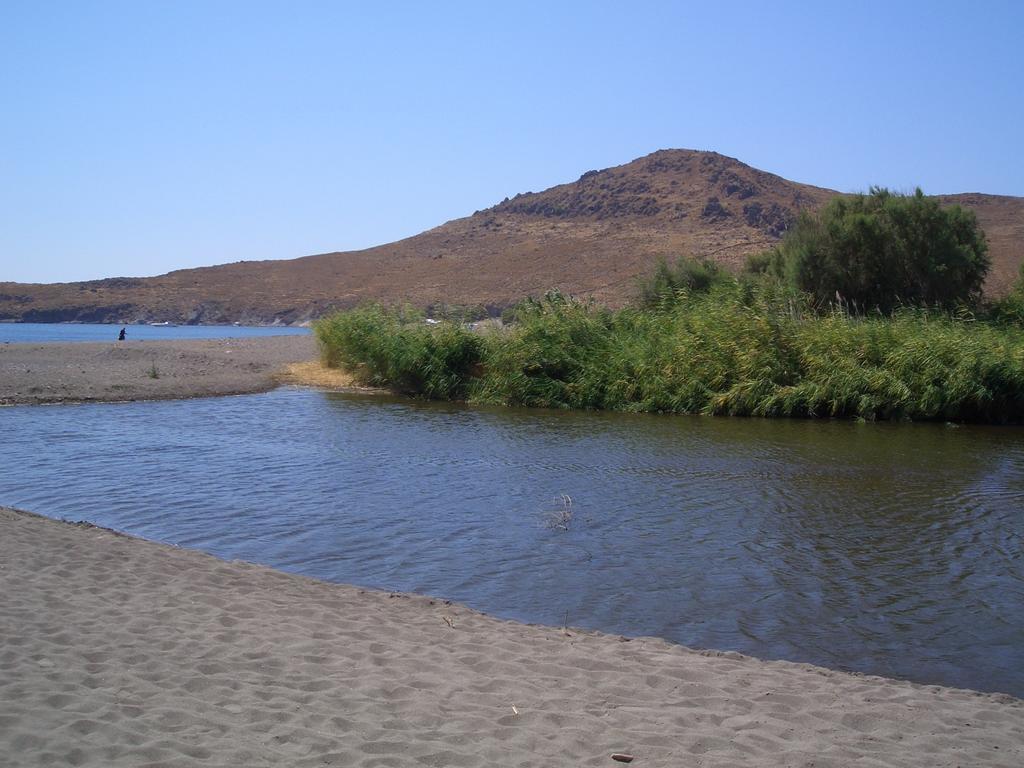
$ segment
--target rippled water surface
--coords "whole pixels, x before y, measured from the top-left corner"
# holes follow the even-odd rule
[[[262,395],[187,401],[0,409],[0,503],[67,519],[83,519],[139,535],[336,581],[450,597],[499,616],[549,624],[568,623],[632,635],[657,635],[685,644],[1024,696],[1024,433],[1022,429],[697,418],[483,409],[284,389]],[[560,493],[573,497],[567,531],[552,525]]]
[[[240,338],[273,335],[298,335],[311,333],[308,328],[285,326],[215,326],[211,325],[197,326],[167,326],[59,323],[0,323],[0,343],[79,342],[116,341],[120,328],[126,327],[126,336],[130,340],[197,339]]]

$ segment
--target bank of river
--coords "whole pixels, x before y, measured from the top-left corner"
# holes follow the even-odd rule
[[[96,523],[150,538],[334,581],[443,596],[507,618],[554,625],[571,624],[631,635],[656,635],[676,642],[932,683],[1024,695],[1024,561],[1020,558],[1024,517],[1024,431],[1020,429],[644,416],[600,413],[490,409],[285,389],[245,397],[55,408],[9,408],[0,413],[0,466],[18,469],[0,473],[0,504]],[[566,518],[561,494],[572,497],[571,515]]]
[[[814,667],[713,652],[703,654],[648,637],[627,643],[617,636],[501,621],[446,601],[334,585],[79,525],[69,525],[0,508],[0,624],[4,629],[0,699],[0,762],[11,766],[72,764],[86,768],[134,768],[143,765],[275,767],[437,765],[483,768],[497,765],[616,766],[615,754],[647,768],[689,765],[770,768],[865,765],[916,768],[953,765],[1018,768],[1024,758],[1024,702],[1012,697],[851,675]]]
[[[310,328],[287,326],[183,325],[135,325],[68,323],[6,323],[0,323],[0,344],[11,343],[55,343],[108,342],[117,340],[121,328],[125,328],[127,341],[202,340],[229,338],[259,338],[284,335],[310,335]]]
[[[304,334],[258,338],[70,343],[0,344],[0,405],[167,399],[236,394],[264,391],[275,386],[291,365],[315,359],[317,352],[312,335]]]

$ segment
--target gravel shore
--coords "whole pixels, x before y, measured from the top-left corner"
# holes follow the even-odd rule
[[[240,394],[269,390],[278,383],[276,377],[293,364],[315,359],[318,354],[313,336],[282,336],[255,338],[207,340],[135,341],[100,343],[0,344],[0,405],[144,400]]]

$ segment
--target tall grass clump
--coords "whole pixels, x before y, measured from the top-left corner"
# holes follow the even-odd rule
[[[856,315],[840,304],[828,309],[776,282],[751,283],[728,279],[697,292],[678,287],[672,300],[650,308],[631,307],[614,312],[555,293],[517,307],[514,326],[486,335],[476,335],[454,323],[429,326],[400,313],[367,307],[323,321],[316,328],[328,361],[346,367],[370,383],[428,397],[454,398],[489,404],[650,412],[877,419],[959,420],[993,422],[1024,421],[1024,335],[1017,326],[974,320],[974,316],[905,308],[890,314]]]
[[[794,324],[794,343],[800,354],[800,378],[791,386],[779,388],[762,406],[763,415],[791,415],[875,419],[952,420],[995,422],[1024,420],[1024,339],[1009,329],[927,310],[905,309],[891,316],[854,317],[838,312]]]
[[[515,325],[503,333],[490,335],[486,340],[484,363],[480,375],[470,388],[474,401],[497,404],[589,409],[606,407],[603,395],[603,378],[592,376],[595,365],[608,358],[612,335],[613,313],[565,296],[557,291],[551,291],[542,299],[523,302],[515,310]]]
[[[404,394],[420,395],[434,399],[462,399],[466,397],[473,370],[480,363],[483,339],[455,322],[427,323],[421,314],[405,309],[390,309],[377,305],[368,305],[320,319],[313,328],[327,366],[343,368],[353,373],[359,382],[367,385],[389,388]]]

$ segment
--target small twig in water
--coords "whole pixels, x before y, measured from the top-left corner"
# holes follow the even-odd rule
[[[549,513],[549,526],[559,530],[568,531],[573,513],[572,509],[573,503],[572,497],[566,494],[562,494],[558,497],[555,497],[554,502],[557,508]]]

